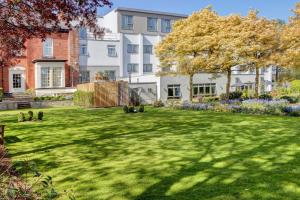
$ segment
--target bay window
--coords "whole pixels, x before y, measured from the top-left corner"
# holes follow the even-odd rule
[[[55,87],[53,88],[60,87],[64,87],[64,82],[63,84],[64,79],[63,75],[64,69],[63,67],[42,67],[41,70],[41,88],[50,88]]]

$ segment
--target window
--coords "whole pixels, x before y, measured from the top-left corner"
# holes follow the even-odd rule
[[[122,15],[122,29],[127,30],[133,30],[133,16],[129,15]]]
[[[147,20],[147,30],[150,32],[156,32],[157,30],[157,18],[148,17]]]
[[[105,70],[104,72],[106,76],[107,76],[109,80],[116,80],[116,72],[113,70]]]
[[[152,68],[153,65],[152,64],[144,64],[143,68],[143,72],[147,73],[151,73],[152,71],[153,66]]]
[[[111,57],[116,57],[117,55],[116,50],[116,46],[114,45],[109,45],[107,46],[108,56]]]
[[[62,81],[63,80],[62,77],[62,68],[56,68],[58,67],[54,68],[53,69],[53,87],[61,87],[63,86]]]
[[[194,97],[201,96],[215,96],[216,94],[216,84],[214,83],[209,83],[205,84],[194,84],[193,87],[193,95]]]
[[[50,87],[50,68],[48,67],[44,67],[42,68],[41,69],[41,87],[44,88]]]
[[[154,45],[144,45],[144,49],[142,50],[144,50],[144,54],[152,54],[153,46]]]
[[[43,56],[46,57],[53,57],[53,40],[51,38],[47,38],[43,43]]]
[[[21,88],[21,74],[13,74],[13,87],[14,89],[19,88]]]
[[[128,44],[127,47],[127,53],[135,53],[135,54],[139,52],[138,49],[139,49],[139,45],[132,44]]]
[[[168,85],[168,99],[179,99],[181,95],[180,94],[180,85]]]
[[[63,87],[64,86],[63,81],[63,67],[42,67],[41,70],[41,88],[59,87]]]
[[[171,20],[169,19],[162,19],[161,22],[161,31],[164,33],[170,33],[171,31]]]
[[[135,64],[129,63],[127,67],[128,74],[129,73],[136,73],[140,70],[138,70],[139,65],[137,64]]]
[[[83,56],[87,55],[87,45],[85,44],[81,44],[80,47],[80,55],[84,55]]]
[[[87,39],[87,32],[85,28],[80,28],[79,33],[80,39]]]

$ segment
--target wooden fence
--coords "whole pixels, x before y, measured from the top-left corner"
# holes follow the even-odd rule
[[[113,82],[107,81],[103,81],[105,82],[101,82],[89,83],[77,85],[77,90],[79,91],[92,92],[94,93],[93,107],[114,107],[126,105],[128,104],[128,83],[123,81],[117,81]]]

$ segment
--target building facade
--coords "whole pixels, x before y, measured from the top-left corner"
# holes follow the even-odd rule
[[[189,99],[189,80],[187,76],[160,76],[155,75],[162,69],[159,66],[159,61],[154,52],[154,48],[166,35],[172,31],[172,24],[176,21],[187,17],[186,15],[127,8],[118,8],[101,17],[98,18],[98,24],[105,29],[105,34],[100,37],[96,37],[83,28],[80,32],[80,77],[82,82],[94,82],[97,73],[104,73],[111,79],[115,79],[128,81],[133,89],[140,95],[143,103],[149,103],[159,99],[166,101],[169,99],[180,99],[184,101]],[[193,96],[215,96],[226,92],[226,75],[222,74],[218,74],[198,73],[193,78]],[[251,71],[244,72],[235,67],[233,71],[231,90],[237,90],[254,89],[255,85],[255,73]],[[272,67],[260,70],[260,80],[262,84],[261,91],[270,91],[272,88]]]
[[[37,95],[51,95],[74,92],[74,87],[78,81],[77,81],[79,72],[78,68],[79,56],[79,41],[77,31],[70,31],[67,29],[61,29],[60,32],[48,35],[45,41],[35,38],[25,42],[26,50],[16,58],[17,61],[15,66],[7,66],[1,69],[0,76],[2,80],[0,84],[3,88],[5,93],[16,94],[25,93],[25,91],[30,89],[35,91]]]

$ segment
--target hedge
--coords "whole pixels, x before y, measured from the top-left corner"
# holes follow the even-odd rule
[[[93,107],[94,105],[94,94],[93,92],[77,91],[74,93],[74,97],[73,100],[75,105],[86,107]]]

